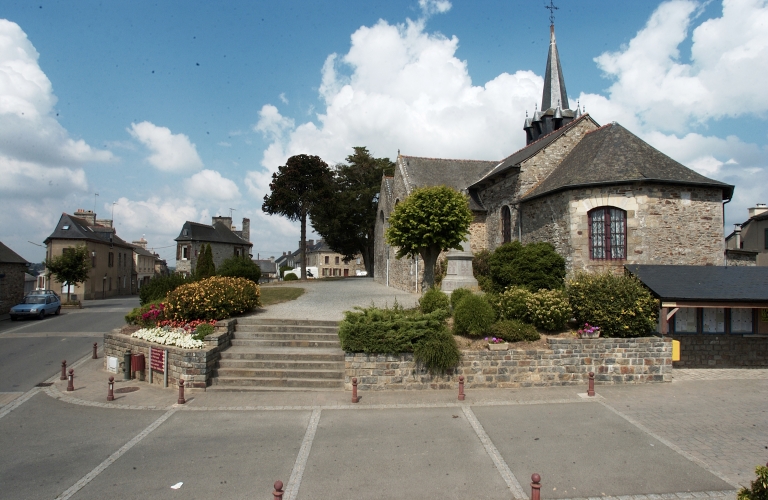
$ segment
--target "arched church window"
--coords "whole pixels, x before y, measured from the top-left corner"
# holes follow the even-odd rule
[[[503,243],[507,243],[511,242],[511,212],[508,206],[503,206],[501,212],[502,229],[502,233]]]
[[[590,258],[596,260],[619,260],[626,259],[627,251],[626,245],[627,235],[626,212],[618,208],[606,206],[607,207],[598,207],[588,212]]]

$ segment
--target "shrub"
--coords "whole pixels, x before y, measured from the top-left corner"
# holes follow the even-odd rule
[[[451,294],[450,299],[450,304],[453,309],[455,309],[458,303],[465,297],[473,295],[472,291],[466,288],[459,288],[454,290]]]
[[[499,295],[495,302],[497,306],[499,317],[502,319],[514,319],[526,321],[529,320],[528,302],[532,295],[528,289],[521,287],[509,287]]]
[[[481,290],[487,293],[493,290],[493,282],[490,275],[489,259],[492,254],[489,250],[484,249],[474,255],[472,263],[473,273],[478,282],[478,284]]]
[[[140,304],[143,305],[158,301],[162,301],[166,298],[167,294],[182,285],[190,283],[194,280],[181,274],[174,274],[166,276],[157,276],[150,279],[149,282],[141,287],[139,292]]]
[[[579,273],[568,284],[568,295],[574,315],[579,324],[589,323],[600,327],[602,337],[633,337],[646,335],[656,329],[658,317],[658,302],[636,277],[628,275],[618,275],[609,272],[601,274]]]
[[[458,334],[474,336],[483,336],[494,322],[496,318],[495,311],[488,301],[482,296],[473,294],[464,298],[459,302],[454,310],[454,332]]]
[[[292,270],[293,270],[293,268],[287,265],[282,265],[279,270],[280,278],[283,278],[284,276],[285,271]]]
[[[220,277],[213,277],[180,286],[168,295],[165,310],[166,316],[170,319],[176,320],[215,319],[224,319],[236,314],[240,314],[251,310],[260,305],[260,289],[258,285],[249,280],[242,278]]]
[[[555,331],[562,330],[570,318],[572,314],[567,294],[561,290],[551,290],[541,289],[531,295],[527,302],[528,314],[532,323],[537,327],[547,331]]]
[[[493,324],[490,329],[489,334],[495,337],[500,338],[508,342],[531,341],[540,340],[540,335],[534,326],[516,319],[503,320]]]
[[[431,374],[442,373],[458,365],[461,355],[454,338],[445,326],[442,329],[431,332],[414,345],[414,357],[415,361],[424,365]]]
[[[210,244],[204,245],[201,246],[201,251],[197,261],[194,273],[197,280],[205,279],[213,276],[216,274],[215,265],[213,259],[212,250]]]
[[[164,310],[164,304],[158,301],[159,302],[153,302],[134,309],[125,316],[126,323],[146,327],[151,327],[156,325],[161,321],[165,319]]]
[[[230,277],[238,277],[247,279],[256,283],[258,283],[261,276],[261,269],[249,256],[233,256],[223,261],[219,267],[216,275]]]
[[[544,242],[531,243],[524,246],[518,241],[499,246],[489,258],[489,268],[494,290],[500,291],[510,286],[522,286],[533,292],[542,289],[559,289],[563,288],[565,273],[565,259],[558,254],[550,243]]]
[[[197,340],[202,340],[208,335],[212,334],[215,329],[214,325],[207,323],[200,323],[195,329],[193,334],[193,338]]]
[[[422,313],[430,313],[438,309],[443,309],[447,311],[449,308],[449,299],[447,295],[438,288],[432,287],[423,294],[419,301],[419,306]]]
[[[750,488],[742,487],[737,494],[737,500],[768,500],[768,466],[757,466],[755,471],[757,476],[756,480],[751,482]]]
[[[299,279],[295,274],[291,273],[292,274],[288,274],[284,275],[283,280],[286,281],[292,281],[299,280]]]

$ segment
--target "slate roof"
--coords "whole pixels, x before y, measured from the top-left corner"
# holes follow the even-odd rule
[[[188,221],[186,221],[179,235],[174,241],[198,241],[210,243],[224,243],[238,245],[244,245],[253,247],[251,243],[238,236],[222,222],[217,222],[213,225],[209,225]]]
[[[115,232],[114,228],[97,225],[89,225],[89,222],[84,219],[76,217],[63,213],[52,234],[45,239],[44,244],[55,239],[86,240],[115,245],[133,250],[134,246],[118,237]]]
[[[688,168],[657,150],[615,122],[586,134],[549,176],[524,195],[522,201],[528,201],[549,194],[567,189],[597,185],[648,182],[694,186],[708,186],[723,189],[723,199],[730,199],[733,194],[734,186],[710,179]]]
[[[261,272],[265,274],[270,273],[274,274],[277,273],[277,268],[275,262],[271,261],[267,259],[266,260],[262,259],[253,259],[253,262],[261,268]]]
[[[131,245],[131,248],[132,246],[134,252],[140,255],[147,256],[154,258],[158,257],[153,253],[139,246],[135,245]]]
[[[28,261],[27,261],[12,250],[1,242],[0,243],[0,263],[9,264],[28,264]]]
[[[400,155],[398,159],[398,166],[402,171],[404,179],[409,189],[445,185],[464,193],[468,185],[485,174],[498,164],[498,161],[445,159],[418,157]],[[484,209],[477,199],[470,198],[470,209],[479,211]]]
[[[596,124],[587,113],[572,121],[555,131],[522,148],[495,165],[494,168],[481,177],[476,177],[477,181],[470,185],[470,188],[481,188],[489,181],[504,174],[511,169],[519,169],[521,163],[530,158],[554,142],[573,127],[577,124],[584,120],[589,120]]]
[[[640,279],[659,299],[670,301],[747,302],[768,302],[768,267],[754,266],[695,266],[673,265],[625,265],[625,269]]]

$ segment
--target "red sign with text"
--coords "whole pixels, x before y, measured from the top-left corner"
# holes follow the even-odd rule
[[[151,353],[151,357],[150,361],[151,369],[156,370],[162,372],[164,371],[164,355],[165,351],[157,349],[152,349]]]

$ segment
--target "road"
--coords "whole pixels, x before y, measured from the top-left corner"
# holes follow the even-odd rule
[[[71,363],[81,358],[89,352],[94,342],[102,343],[102,337],[104,333],[125,324],[124,315],[139,304],[138,296],[94,301],[86,301],[83,309],[63,309],[59,316],[47,316],[44,320],[28,319],[13,322],[9,320],[0,321],[0,392],[26,392],[52,375],[60,368],[63,358]]]

